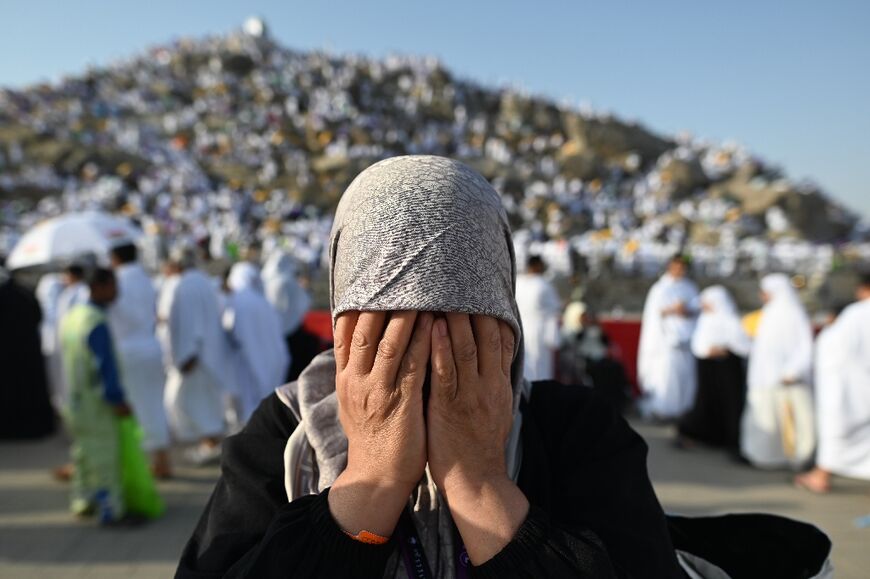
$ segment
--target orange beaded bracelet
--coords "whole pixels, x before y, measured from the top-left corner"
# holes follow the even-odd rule
[[[356,541],[367,544],[376,545],[381,545],[388,542],[389,538],[378,535],[362,529],[356,536],[347,531],[343,531],[347,536]]]

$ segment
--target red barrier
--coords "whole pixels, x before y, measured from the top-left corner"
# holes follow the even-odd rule
[[[612,346],[611,350],[614,357],[621,361],[631,384],[637,395],[637,358],[640,336],[641,325],[639,320],[633,319],[626,320],[622,319],[611,319],[601,318],[600,322],[603,330],[609,339]]]
[[[613,355],[621,361],[632,384],[636,389],[637,381],[637,366],[636,362],[640,335],[640,321],[635,319],[611,319],[601,318],[601,326],[611,342]],[[332,343],[332,329],[330,312],[322,310],[308,312],[303,325],[307,331],[319,336],[324,345]]]
[[[307,313],[303,323],[303,326],[306,331],[319,337],[323,345],[331,344],[333,340],[331,317],[330,312],[326,310],[315,310]]]

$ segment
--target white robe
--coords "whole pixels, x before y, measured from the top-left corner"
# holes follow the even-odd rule
[[[63,284],[58,274],[46,274],[41,277],[36,289],[36,296],[42,310],[41,335],[42,351],[45,358],[47,373],[49,380],[52,403],[58,410],[63,407],[65,396],[65,390],[58,332],[59,323],[58,312],[59,299],[63,289]]]
[[[57,318],[58,324],[72,307],[76,305],[87,303],[89,299],[90,295],[89,287],[84,282],[77,282],[64,288],[59,295],[57,303]]]
[[[818,339],[816,353],[816,394],[819,433],[817,463],[822,468],[839,475],[870,480],[870,298],[847,307],[833,325],[825,330]]]
[[[558,295],[552,285],[540,275],[527,274],[518,276],[516,287],[516,298],[524,333],[524,376],[528,381],[549,380],[555,378],[555,352],[559,344],[559,319],[561,311],[561,305]]]
[[[164,401],[165,376],[161,348],[156,336],[156,292],[149,277],[139,264],[123,264],[115,270],[119,296],[109,309],[109,321],[115,348],[120,359],[121,381],[124,392],[144,433],[143,448],[148,451],[167,447],[169,443],[169,434]]]
[[[802,400],[810,396],[813,349],[813,331],[808,317],[788,279],[781,274],[772,274],[762,279],[762,289],[772,297],[764,306],[749,360],[747,383],[747,402],[741,425],[741,453],[758,467],[783,467],[792,464],[796,466],[808,457],[787,457],[783,448],[782,433],[781,390],[785,381],[797,382],[790,386]],[[806,439],[814,436],[811,420],[808,424],[799,426],[801,435]],[[811,404],[807,411],[812,412]]]
[[[292,256],[286,253],[278,251],[273,253],[265,263],[262,274],[262,279],[265,295],[269,302],[278,312],[280,316],[282,335],[289,336],[296,332],[301,325],[311,305],[311,299],[307,292],[300,285],[296,278],[295,266]]]
[[[694,283],[684,278],[678,279],[666,274],[653,285],[647,297],[643,313],[638,356],[638,376],[641,388],[645,395],[641,408],[644,413],[662,418],[675,418],[686,412],[693,404],[697,386],[695,359],[691,351],[690,345],[696,322],[694,316],[662,315],[663,310],[681,303],[692,312],[698,308],[698,290]]]
[[[233,266],[228,282],[231,292],[227,298],[223,318],[223,327],[227,331],[232,349],[231,359],[234,370],[234,394],[239,403],[239,421],[245,424],[264,397],[268,396],[283,383],[290,363],[290,358],[281,329],[278,314],[259,290],[259,274],[251,264],[240,263]]]
[[[165,398],[170,426],[178,439],[186,443],[207,436],[221,435],[224,431],[224,396],[229,389],[226,342],[221,325],[217,295],[209,278],[201,272],[192,269],[166,279],[162,286],[158,306],[159,334],[167,356],[168,375]],[[198,360],[195,368],[187,373],[181,373],[181,367],[194,356]]]

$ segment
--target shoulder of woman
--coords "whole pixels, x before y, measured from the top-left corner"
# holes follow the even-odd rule
[[[272,438],[286,442],[297,426],[298,422],[292,411],[282,401],[274,391],[272,394],[263,399],[240,434]]]
[[[562,443],[573,449],[572,455],[577,456],[586,453],[593,455],[604,455],[634,446],[646,449],[643,440],[605,398],[599,395],[594,389],[583,386],[568,386],[555,381],[542,381],[533,383],[530,399],[523,406],[523,419],[534,424],[548,444]]]

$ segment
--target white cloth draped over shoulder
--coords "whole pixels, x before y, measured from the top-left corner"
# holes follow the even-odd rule
[[[224,395],[232,386],[228,374],[226,340],[221,326],[217,295],[211,280],[200,271],[189,269],[179,274],[168,277],[163,283],[158,304],[159,333],[167,356],[168,375],[165,398],[170,425],[177,438],[183,441],[191,441],[206,436],[221,435],[224,430]],[[190,360],[196,358],[196,365],[187,373],[180,369]]]
[[[36,286],[35,294],[42,310],[41,334],[43,354],[48,356],[56,352],[58,343],[56,330],[58,322],[58,313],[59,299],[64,288],[63,283],[59,274],[50,273],[42,276]]]
[[[227,282],[231,292],[226,299],[226,307],[223,314],[223,326],[228,335],[232,351],[231,360],[234,371],[235,395],[240,405],[238,418],[243,424],[247,421],[261,401],[283,383],[290,361],[280,324],[278,312],[271,306],[262,293],[259,272],[255,266],[245,261],[233,265]]]
[[[125,394],[144,433],[143,446],[146,450],[165,448],[169,443],[169,434],[164,401],[165,376],[161,348],[155,333],[156,325],[157,294],[148,275],[139,264],[132,263],[119,266],[115,271],[118,293],[117,298],[109,310],[109,321],[115,347],[120,359],[122,384]]]
[[[68,388],[62,367],[62,361],[59,338],[61,321],[74,306],[87,303],[90,298],[90,291],[88,285],[82,282],[76,282],[63,288],[57,299],[56,313],[55,338],[57,346],[57,356],[54,360],[56,372],[56,383],[53,389],[53,402],[57,408],[62,408],[67,405],[69,395]]]
[[[63,378],[62,361],[60,352],[58,331],[59,323],[58,309],[60,296],[64,288],[60,274],[50,274],[42,275],[39,281],[35,293],[42,310],[43,316],[40,328],[42,349],[46,362],[47,373],[49,380],[52,404],[59,410],[63,405],[65,388]]]
[[[517,277],[516,288],[516,300],[525,333],[525,349],[524,378],[530,381],[549,380],[555,378],[555,351],[559,345],[559,319],[561,311],[561,303],[558,295],[550,282],[540,275],[526,274]]]
[[[57,319],[58,325],[68,311],[73,307],[77,305],[87,303],[90,297],[90,291],[88,285],[83,282],[75,282],[62,290],[58,298],[57,307]]]
[[[296,332],[302,324],[303,320],[311,305],[311,299],[309,295],[296,279],[296,267],[293,257],[288,253],[279,250],[272,253],[266,261],[263,268],[262,275],[265,296],[271,305],[276,309],[280,316],[282,335],[289,336]]]
[[[865,299],[846,308],[834,324],[823,331],[818,340],[816,351],[816,396],[818,416],[819,438],[817,461],[818,466],[826,470],[840,475],[870,480],[870,299]]]
[[[691,314],[698,309],[698,289],[692,281],[665,274],[650,289],[643,311],[638,357],[638,376],[645,398],[641,406],[645,414],[666,418],[678,417],[692,406],[697,386],[695,362],[690,346],[696,323],[695,316]],[[681,304],[688,310],[689,315],[664,314],[665,310]]]
[[[769,298],[762,311],[757,333],[751,349],[749,361],[747,403],[743,416],[741,432],[741,451],[754,465],[766,467],[781,467],[793,462],[783,451],[780,405],[778,401],[778,392],[785,383],[791,382],[790,388],[809,390],[810,386],[813,354],[813,330],[809,319],[788,277],[783,274],[771,274],[762,279],[761,287]]]
[[[691,345],[693,354],[698,358],[709,358],[711,350],[718,348],[726,350],[740,357],[747,357],[751,348],[751,340],[743,329],[738,311],[733,300],[725,288],[719,285],[708,287],[700,293],[700,303],[704,309],[700,315],[692,339]]]

